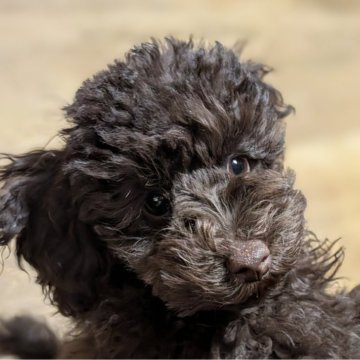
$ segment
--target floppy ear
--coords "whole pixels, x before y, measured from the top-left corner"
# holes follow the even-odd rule
[[[67,176],[62,167],[64,160],[64,151],[47,151],[41,150],[32,152],[19,156],[2,156],[11,162],[0,169],[0,179],[4,182],[0,192],[0,245],[7,245],[12,238],[16,237],[16,250],[19,264],[23,258],[34,267],[38,275],[38,281],[43,287],[44,291],[57,306],[64,315],[76,315],[89,309],[96,301],[97,288],[109,277],[111,261],[104,245],[97,238],[89,225],[79,221],[77,205],[73,203],[72,190]]]

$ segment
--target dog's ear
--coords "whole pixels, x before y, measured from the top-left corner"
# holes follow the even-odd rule
[[[34,267],[38,275],[38,282],[42,285],[45,292],[58,307],[61,312],[66,315],[75,315],[87,310],[96,300],[96,288],[104,282],[109,273],[110,263],[105,247],[94,234],[90,226],[80,221],[78,215],[78,211],[73,201],[72,190],[63,167],[64,151],[34,151],[21,156],[4,156],[9,162],[0,169],[0,179],[3,183],[0,192],[0,245],[7,245],[12,238],[16,238],[16,250],[19,262],[24,259]]]
[[[29,207],[32,198],[36,198],[39,192],[42,193],[48,181],[49,181],[58,162],[58,154],[56,152],[36,151],[19,156],[3,155],[1,161],[10,161],[10,163],[0,168],[0,180],[4,182],[0,192],[0,244],[5,245],[14,237],[18,235],[25,227],[28,221],[29,215]]]

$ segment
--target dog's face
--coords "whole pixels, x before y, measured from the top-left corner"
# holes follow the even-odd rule
[[[83,84],[77,93],[74,103],[66,108],[67,116],[75,125],[63,132],[67,146],[57,154],[53,172],[52,191],[63,195],[49,195],[44,207],[52,224],[65,216],[54,209],[62,196],[66,197],[67,216],[76,217],[77,238],[87,236],[94,240],[86,246],[101,247],[101,261],[92,261],[94,269],[100,263],[119,262],[152,288],[153,294],[161,299],[171,308],[183,315],[243,302],[263,289],[291,269],[300,250],[304,224],[303,216],[305,201],[300,192],[293,190],[293,175],[282,168],[284,127],[281,119],[289,112],[279,93],[261,80],[266,69],[253,63],[240,63],[235,55],[218,44],[210,49],[196,48],[191,44],[170,40],[163,49],[158,43],[146,44],[134,49],[124,62],[116,63]],[[45,272],[42,282],[53,287],[58,287],[50,265],[43,266],[31,253],[30,246],[26,247],[24,237],[28,223],[24,220],[9,236],[21,232],[20,253],[41,272]],[[79,240],[75,239],[79,253],[89,251],[80,247]],[[59,268],[65,267],[63,258],[57,261]],[[27,216],[31,215],[31,206],[27,204]],[[60,230],[61,234],[68,234],[70,230]],[[32,215],[32,228],[36,221]]]

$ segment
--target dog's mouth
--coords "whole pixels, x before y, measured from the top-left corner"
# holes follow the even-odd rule
[[[173,256],[171,262],[166,263],[159,259],[157,263],[161,267],[152,279],[147,278],[147,283],[152,286],[153,294],[161,299],[166,303],[168,307],[174,310],[181,316],[190,316],[198,311],[222,309],[226,307],[244,303],[252,297],[259,297],[267,288],[272,278],[272,257],[269,255],[260,259],[258,264],[252,266],[240,266],[236,269],[229,270],[229,264],[224,260],[221,264],[221,260],[216,256],[212,262],[209,257],[206,263],[196,263],[194,258],[192,262],[186,263],[181,259],[175,262]],[[205,268],[208,264],[212,265]]]

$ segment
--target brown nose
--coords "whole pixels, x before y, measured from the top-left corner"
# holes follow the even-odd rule
[[[270,269],[271,261],[270,252],[267,246],[261,240],[251,240],[249,241],[242,241],[238,244],[234,253],[228,258],[227,265],[229,271],[245,282],[251,282],[260,280]]]

